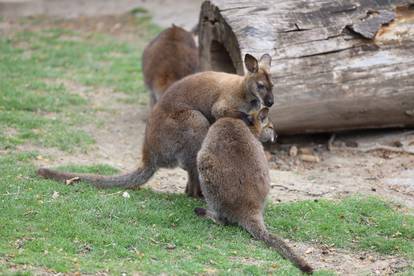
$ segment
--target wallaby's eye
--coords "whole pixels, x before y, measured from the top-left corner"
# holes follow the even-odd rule
[[[260,83],[257,83],[257,87],[260,91],[261,90],[265,88],[264,84]]]

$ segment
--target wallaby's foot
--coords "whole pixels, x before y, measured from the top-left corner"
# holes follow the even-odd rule
[[[188,196],[196,198],[203,198],[197,170],[192,168],[188,170],[188,179],[186,189],[185,191]],[[196,162],[195,160],[193,164],[197,163]]]
[[[194,210],[194,211],[196,215],[201,217],[205,217],[207,213],[207,210],[204,208],[196,207]]]
[[[311,275],[313,274],[314,270],[310,265],[306,264],[305,266],[301,267],[301,270],[305,273]]]
[[[217,224],[223,225],[227,224],[227,222],[226,220],[219,217],[218,217],[216,213],[207,209],[198,207],[194,209],[194,211],[197,216],[206,218],[210,219]]]

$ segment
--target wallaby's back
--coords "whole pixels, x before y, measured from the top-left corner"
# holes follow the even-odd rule
[[[197,214],[211,217],[214,221],[236,223],[243,227],[255,238],[263,241],[268,245],[277,250],[281,255],[289,260],[304,272],[312,274],[313,270],[307,262],[298,255],[280,238],[268,232],[263,220],[263,211],[266,198],[270,188],[270,181],[268,163],[262,145],[258,140],[260,133],[253,135],[256,126],[248,127],[242,120],[231,118],[221,118],[211,126],[197,156],[197,163],[202,191],[208,206],[208,210],[196,209]]]
[[[245,210],[262,210],[264,205],[265,200],[270,188],[270,180],[267,160],[262,146],[242,120],[230,118],[221,118],[211,126],[199,152],[197,160],[198,167],[203,184],[202,189],[207,202],[213,202],[219,209],[218,211],[226,214],[226,218],[232,223],[238,223],[245,214]],[[204,194],[204,189],[209,190]],[[242,201],[244,206],[239,206]]]
[[[151,105],[154,105],[169,86],[178,80],[197,71],[198,65],[198,51],[191,33],[179,27],[173,26],[165,30],[150,42],[143,52],[142,65],[143,74],[145,83],[150,90],[151,96]]]

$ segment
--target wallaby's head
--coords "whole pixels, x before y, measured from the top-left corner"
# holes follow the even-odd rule
[[[184,44],[192,48],[196,48],[196,45],[195,40],[192,33],[180,27],[173,24],[172,25],[168,30],[169,38],[170,41],[176,41],[180,43],[180,44]]]
[[[250,128],[255,136],[263,143],[269,142],[273,143],[276,139],[277,136],[272,122],[269,119],[269,108],[265,107],[263,108],[257,112],[252,114],[252,121],[250,125]]]
[[[268,107],[272,106],[274,102],[274,97],[272,91],[273,86],[270,75],[271,57],[269,54],[265,54],[258,60],[250,54],[246,54],[244,61],[247,70],[246,81],[246,87],[249,93],[250,93],[256,98],[250,102],[254,106],[259,104],[263,104]]]

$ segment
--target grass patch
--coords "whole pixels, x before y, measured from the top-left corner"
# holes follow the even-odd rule
[[[0,160],[0,169],[5,172],[0,181],[0,200],[5,209],[0,215],[0,257],[8,257],[14,264],[28,264],[38,267],[44,267],[57,272],[79,271],[86,272],[108,271],[115,274],[137,271],[153,274],[165,273],[172,274],[194,273],[247,274],[260,275],[266,273],[275,273],[279,275],[300,275],[297,269],[263,244],[252,239],[246,232],[235,226],[220,226],[196,217],[192,212],[195,207],[203,205],[200,201],[191,199],[183,195],[156,193],[146,189],[129,192],[131,198],[122,198],[120,190],[98,190],[82,183],[69,186],[35,177],[30,160],[36,157],[36,152],[3,156]],[[340,202],[322,200],[317,202],[309,201],[286,204],[270,204],[266,211],[266,222],[274,233],[297,240],[314,240],[350,249],[375,251],[384,254],[396,254],[413,258],[414,218],[397,212],[385,202],[375,198],[350,198]],[[77,166],[66,166],[59,169],[90,173],[112,174],[117,171],[109,166],[96,165],[87,167]],[[316,275],[332,275],[326,271],[320,271]],[[60,195],[56,198],[51,197],[55,191]]]
[[[286,237],[292,238],[305,241],[310,240],[317,242],[344,248],[374,251],[383,254],[392,254],[403,255],[410,258],[414,258],[414,217],[404,215],[394,210],[390,204],[374,197],[352,197],[338,202],[323,200],[317,202],[311,201],[304,201],[295,203],[287,204],[270,205],[266,214],[266,218],[271,221],[275,228],[276,232],[290,233]]]
[[[83,33],[62,29],[48,29],[37,32],[22,32],[15,36],[11,42],[19,48],[24,53],[30,53],[29,61],[48,65],[43,72],[43,78],[54,78],[64,76],[68,79],[78,82],[84,85],[96,87],[108,87],[112,88],[116,91],[132,94],[137,94],[146,92],[142,81],[140,49],[136,46],[131,45],[126,43],[116,42],[114,38],[103,34],[92,33],[85,37]]]
[[[95,119],[90,115],[95,111],[88,108],[88,102],[82,94],[92,93],[94,89],[105,88],[110,88],[117,92],[127,93],[130,97],[127,101],[131,103],[141,103],[147,100],[147,96],[142,79],[141,64],[141,54],[143,45],[133,45],[116,41],[113,37],[102,34],[90,34],[64,29],[56,29],[51,28],[37,31],[23,31],[0,39],[0,149],[13,149],[18,145],[28,142],[47,147],[56,147],[62,150],[72,150],[79,147],[83,149],[93,142],[90,136],[78,129],[78,125]],[[142,37],[144,41],[154,34],[158,29],[151,24],[148,16],[142,16],[134,19],[138,29],[144,30]],[[68,88],[63,84],[66,80],[78,86],[82,85],[89,89]],[[33,24],[37,24],[44,19],[33,19]]]
[[[81,131],[76,131],[72,128],[75,121],[79,119],[86,108],[87,101],[79,95],[71,93],[62,85],[49,84],[43,81],[46,75],[47,65],[25,57],[22,50],[13,46],[13,39],[0,39],[0,148],[5,149],[11,148],[29,141],[38,145],[58,147],[63,150],[69,150],[76,146],[84,146],[93,142],[87,134]],[[11,128],[15,130],[13,135],[7,135],[6,130]]]

